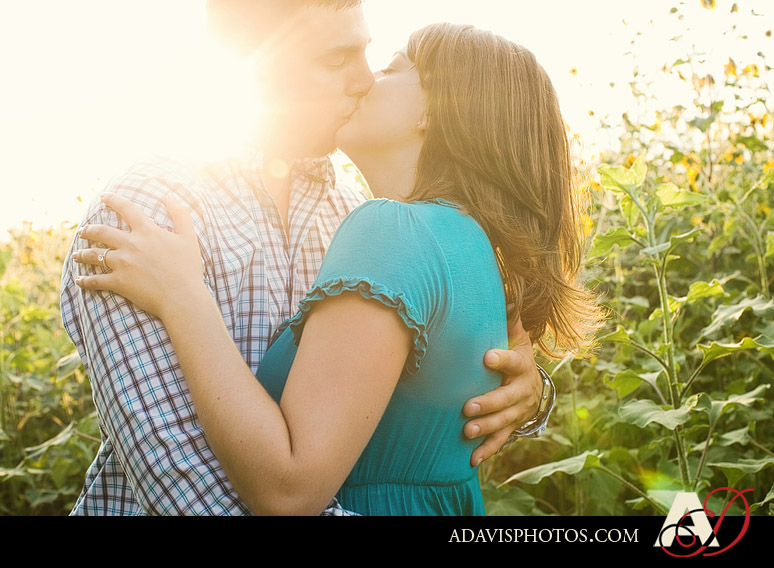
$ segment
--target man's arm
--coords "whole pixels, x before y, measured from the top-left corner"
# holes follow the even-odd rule
[[[91,381],[101,426],[111,442],[136,499],[147,514],[246,514],[247,510],[237,497],[205,439],[167,333],[160,321],[139,310],[122,298],[110,293],[84,291],[74,284],[74,278],[87,272],[87,268],[72,261],[73,252],[94,245],[76,237],[65,263],[62,282],[62,311],[66,329],[77,346]],[[135,202],[161,226],[169,226],[169,219],[160,201],[169,188],[150,183],[140,188],[112,189]],[[114,213],[100,204],[94,206],[85,223],[96,223],[125,228]]]
[[[471,455],[471,465],[475,466],[495,454],[518,437],[538,435],[545,429],[554,403],[554,388],[550,378],[535,362],[532,344],[520,321],[511,328],[509,339],[512,346],[510,350],[489,350],[483,359],[486,366],[503,374],[503,384],[493,391],[467,401],[463,409],[464,414],[472,419],[465,425],[464,434],[471,439],[484,435],[484,440]]]

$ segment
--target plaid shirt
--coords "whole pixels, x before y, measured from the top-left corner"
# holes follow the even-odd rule
[[[98,455],[88,471],[85,486],[71,515],[244,515],[250,513],[233,488],[206,441],[170,341],[162,323],[113,293],[85,292],[74,284],[74,278],[90,269],[71,261],[72,251],[96,245],[76,238],[64,265],[61,299],[63,323],[79,352],[92,383],[102,436]],[[275,203],[263,187],[260,157],[193,168],[166,161],[141,163],[110,183],[107,190],[128,197],[161,226],[171,229],[171,222],[160,200],[171,191],[190,207],[202,252],[205,281],[221,309],[224,321],[250,369],[255,372],[278,325],[293,315],[299,301],[313,284],[334,232],[345,216],[367,198],[361,191],[337,183],[330,158],[300,161],[291,168],[289,226],[286,231]],[[126,224],[96,199],[81,224],[104,224],[126,229]],[[347,514],[334,504],[325,514]]]

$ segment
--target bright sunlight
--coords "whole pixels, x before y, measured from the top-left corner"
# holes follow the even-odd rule
[[[155,153],[175,154],[190,159],[215,159],[234,153],[247,144],[258,126],[258,88],[249,61],[237,60],[207,36],[202,0],[71,0],[31,0],[0,3],[0,69],[6,86],[0,93],[0,185],[6,205],[0,211],[1,233],[25,220],[41,226],[77,221],[94,193],[136,158]],[[565,117],[590,154],[615,146],[621,131],[614,128],[600,129],[600,121],[615,125],[630,104],[633,65],[641,74],[656,73],[672,53],[690,48],[707,53],[708,72],[722,71],[728,60],[710,53],[740,52],[739,61],[755,62],[757,51],[771,50],[766,0],[746,1],[732,15],[732,1],[712,3],[713,9],[705,9],[699,0],[684,2],[660,0],[644,3],[603,0],[587,3],[562,1],[482,0],[476,2],[440,0],[366,0],[365,8],[373,39],[368,55],[374,69],[380,69],[415,29],[438,20],[467,23],[495,31],[530,48],[544,65],[559,91]],[[673,77],[660,77],[659,104],[675,104],[686,95],[684,84]],[[745,30],[755,29],[744,42],[726,32],[730,17],[737,18]],[[692,28],[669,11],[678,5]]]

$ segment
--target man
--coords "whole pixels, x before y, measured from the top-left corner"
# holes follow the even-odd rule
[[[369,38],[359,0],[210,0],[207,9],[217,28],[227,31],[243,48],[262,49],[269,112],[264,118],[260,154],[197,167],[161,162],[139,164],[109,184],[108,190],[133,200],[162,227],[172,228],[161,200],[171,191],[190,207],[200,242],[205,280],[221,309],[224,321],[248,365],[255,372],[274,332],[291,314],[314,280],[331,237],[341,220],[366,198],[359,191],[337,184],[328,154],[335,149],[334,137],[374,82],[364,54]],[[99,452],[87,475],[86,484],[72,515],[208,514],[213,515],[250,514],[235,492],[206,441],[168,337],[161,323],[114,294],[82,292],[73,282],[80,270],[72,261],[72,253],[91,244],[76,238],[65,264],[62,286],[62,312],[66,329],[76,345],[92,382],[103,440]],[[488,435],[470,459],[476,464],[499,449],[514,429],[536,415],[545,383],[535,367],[531,346],[523,331],[516,336],[522,346],[515,351],[498,351],[499,362],[489,366],[506,372],[505,387],[467,402],[465,414],[478,417],[466,425],[466,436]],[[92,205],[82,223],[127,227],[98,201]],[[544,424],[547,413],[543,407],[539,422]],[[330,514],[342,514],[334,505]]]

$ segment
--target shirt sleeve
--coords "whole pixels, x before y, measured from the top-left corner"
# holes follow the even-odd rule
[[[308,314],[316,302],[347,292],[356,292],[366,299],[375,300],[395,310],[412,335],[413,347],[404,367],[404,373],[411,375],[417,372],[426,353],[430,339],[429,329],[442,329],[451,302],[448,267],[442,251],[425,219],[412,205],[381,199],[367,202],[348,215],[334,235],[314,286],[300,303],[298,313],[288,322],[298,344]]]
[[[62,317],[66,330],[75,344],[90,378],[103,436],[110,441],[136,498],[146,513],[162,515],[245,514],[247,510],[236,495],[207,443],[169,338],[161,322],[114,293],[85,291],[74,284],[75,277],[96,269],[72,262],[72,252],[99,244],[83,241],[76,236],[64,264],[61,292]],[[195,203],[186,190],[159,179],[129,180],[123,177],[108,189],[133,201],[160,226],[171,229],[171,221],[160,200],[172,190],[187,204]],[[114,212],[96,200],[81,224],[104,224],[123,229],[127,228]],[[203,256],[207,256],[207,243],[202,240],[203,218],[194,211],[194,223],[199,233]]]

